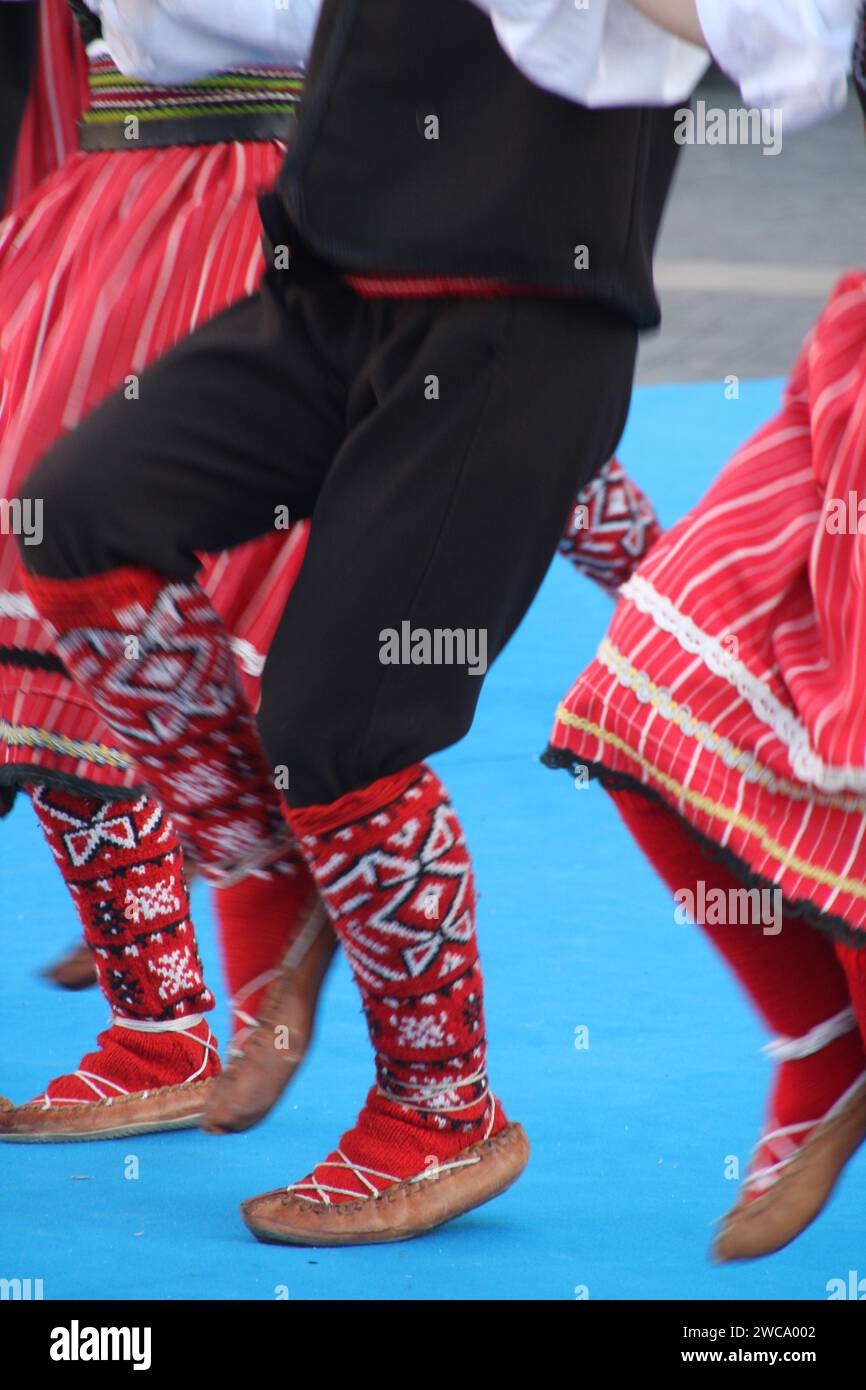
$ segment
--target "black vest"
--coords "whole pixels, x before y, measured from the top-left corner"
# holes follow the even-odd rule
[[[655,326],[660,317],[652,280],[652,252],[678,154],[672,109],[627,108],[591,110],[542,90],[522,75],[501,49],[489,19],[466,0],[325,0],[312,52],[296,136],[279,178],[278,192],[296,234],[323,259],[344,272],[496,279],[562,294],[580,294],[619,310],[642,327]]]

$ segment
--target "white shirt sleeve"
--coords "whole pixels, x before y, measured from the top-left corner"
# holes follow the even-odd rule
[[[276,7],[274,0],[86,0],[101,17],[104,40],[113,59],[124,74],[167,85],[192,80],[245,62],[288,67],[302,65],[308,56],[322,0],[288,0],[286,7]]]
[[[576,8],[574,0],[472,0],[475,5],[490,16],[502,46],[525,75],[543,87],[588,106],[677,104],[688,99],[709,63],[705,52],[659,28],[624,0],[589,0],[583,9]],[[739,85],[746,105],[782,111],[788,129],[818,120],[843,106],[859,0],[696,0],[708,48],[727,74]]]
[[[687,101],[710,62],[707,51],[665,32],[623,0],[589,0],[584,8],[578,8],[573,0],[472,0],[475,5],[490,16],[501,45],[521,71],[535,83],[555,93],[588,106],[669,105]]]
[[[781,111],[787,129],[808,124],[838,111],[845,103],[859,0],[697,0],[698,15],[709,47],[722,69],[739,85],[747,106]]]

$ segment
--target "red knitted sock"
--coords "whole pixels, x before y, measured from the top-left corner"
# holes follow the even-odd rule
[[[85,939],[93,952],[100,986],[115,1015],[149,1021],[175,1019],[211,1010],[214,1000],[203,979],[180,848],[174,829],[161,807],[145,794],[132,801],[106,801],[87,794],[37,784],[28,788],[37,817],[78,911]]]
[[[314,1200],[340,1201],[374,1194],[396,1182],[454,1160],[462,1150],[506,1127],[502,1105],[488,1092],[482,982],[475,930],[475,904],[471,862],[459,822],[445,790],[432,770],[419,765],[329,806],[288,812],[353,970],[361,995],[376,1059],[378,1085],[370,1092],[356,1125],[341,1138],[338,1148],[293,1190]]]
[[[616,459],[611,459],[578,494],[558,549],[578,570],[592,579],[612,597],[616,598],[620,587],[638,566],[662,533],[652,502],[628,476]]]
[[[57,632],[56,648],[72,678],[84,688],[135,762],[145,783],[152,787],[206,878],[216,884],[230,883],[253,867],[273,862],[285,852],[289,840],[272,771],[266,765],[251,710],[243,694],[227,633],[203,591],[194,583],[170,582],[147,570],[125,569],[81,580],[62,581],[24,576],[32,601]]]
[[[866,949],[837,942],[835,946],[836,955],[845,973],[849,993],[861,1036],[866,1048]]]
[[[37,1100],[49,1105],[95,1102],[121,1095],[178,1085],[218,1074],[220,1069],[216,1040],[206,1019],[181,1019],[177,1025],[153,1024],[149,1030],[119,1019],[97,1037],[97,1050],[84,1056],[75,1072],[52,1080]]]
[[[235,885],[217,890],[214,899],[218,918],[220,943],[225,976],[232,1000],[233,1026],[236,1033],[255,1024],[262,999],[317,895],[316,885],[302,856],[293,850],[276,864],[266,869],[255,870]]]
[[[86,941],[93,951],[100,986],[115,1015],[112,1026],[97,1037],[97,1050],[84,1056],[75,1072],[54,1079],[37,1099],[44,1104],[92,1102],[118,1095],[173,1085],[219,1073],[216,1040],[202,1014],[213,1007],[213,997],[203,981],[183,867],[183,854],[172,826],[161,807],[144,794],[132,801],[106,801],[87,794],[36,784],[28,788],[36,814],[78,910]]]
[[[767,1050],[779,1061],[771,1090],[764,1133],[753,1162],[749,1182],[750,1195],[758,1195],[772,1180],[772,1170],[795,1152],[814,1126],[866,1072],[866,1054],[852,1014],[849,986],[831,942],[817,930],[786,913],[778,934],[766,934],[762,926],[739,922],[719,925],[703,921],[699,923],[747,992],[767,1026],[782,1037]],[[691,891],[694,902],[707,902],[711,891],[721,889],[727,902],[738,902],[729,895],[743,886],[731,871],[706,857],[695,838],[672,811],[636,792],[611,793],[627,826],[662,879],[674,892]]]

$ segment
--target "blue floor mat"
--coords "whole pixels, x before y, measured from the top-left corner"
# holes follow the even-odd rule
[[[793,1248],[756,1266],[716,1270],[705,1257],[713,1219],[732,1201],[735,1184],[724,1176],[732,1155],[744,1165],[759,1126],[769,1067],[757,1054],[763,1034],[722,968],[695,930],[675,924],[671,903],[627,837],[604,794],[538,766],[556,704],[591,655],[611,612],[607,599],[557,560],[524,626],[488,680],[471,736],[435,763],[455,796],[476,859],[493,1077],[511,1115],[525,1123],[535,1149],[526,1175],[504,1198],[410,1244],[343,1251],[294,1250],[255,1244],[236,1211],[241,1198],[302,1176],[352,1120],[371,1077],[370,1055],[356,996],[342,961],[327,986],[317,1042],[297,1083],[276,1114],[251,1134],[218,1140],[192,1132],[77,1146],[0,1146],[0,1277],[42,1279],[45,1298],[257,1299],[653,1299],[826,1298],[829,1279],[845,1278],[866,1233],[861,1197],[866,1171],[862,1158],[853,1164],[830,1211]],[[26,801],[21,800],[0,831],[0,911],[3,923],[1,1090],[18,1101],[40,1090],[49,1077],[75,1064],[106,1016],[98,994],[62,995],[35,977],[36,970],[77,936],[73,913]],[[730,452],[773,412],[780,382],[745,383],[739,401],[726,401],[721,384],[639,389],[621,454],[630,471],[655,497],[667,524],[695,502]],[[195,888],[195,911],[209,979],[220,987],[212,918],[206,892]],[[574,1046],[579,1028],[588,1029],[588,1049]]]

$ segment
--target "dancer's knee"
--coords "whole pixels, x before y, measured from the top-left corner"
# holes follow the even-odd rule
[[[148,568],[173,579],[193,579],[200,563],[186,540],[187,518],[184,508],[160,497],[159,480],[152,475],[146,446],[130,431],[126,415],[121,413],[116,398],[89,415],[82,425],[59,440],[34,468],[22,486],[18,499],[23,515],[38,519],[38,544],[20,536],[19,546],[23,567],[39,578],[66,580],[84,578],[121,568]]]
[[[87,538],[95,521],[100,519],[76,470],[72,465],[68,435],[30,472],[16,498],[23,524],[17,536],[20,557],[25,569],[38,576],[62,579],[76,577],[83,572],[81,564],[87,545]]]
[[[466,734],[467,722],[455,715],[453,737],[449,737],[441,724],[435,742],[423,724],[396,723],[385,731],[378,725],[373,731],[352,720],[353,698],[351,684],[345,687],[345,710],[342,718],[325,711],[312,690],[306,697],[286,699],[286,692],[273,696],[264,688],[258,718],[259,730],[269,766],[273,769],[276,787],[290,807],[325,806],[417,765]]]

